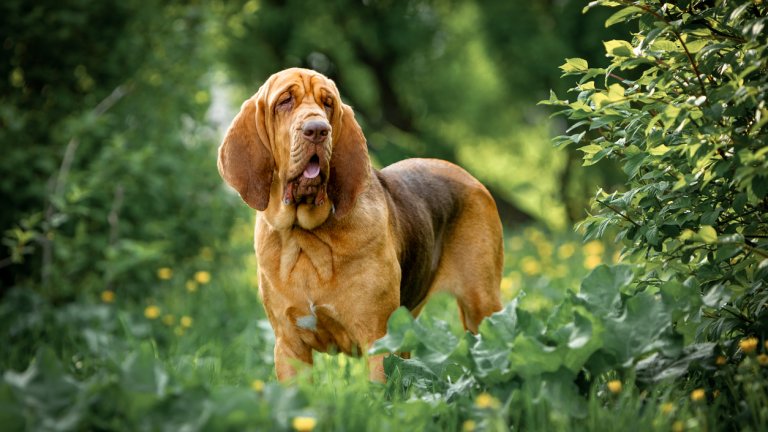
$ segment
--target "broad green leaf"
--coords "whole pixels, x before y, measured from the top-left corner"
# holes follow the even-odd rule
[[[602,150],[603,148],[602,146],[595,144],[588,144],[590,145],[583,146],[578,149],[579,150],[585,153],[585,155],[592,155]]]
[[[609,56],[624,57],[631,57],[633,54],[633,49],[632,45],[628,42],[623,40],[611,40],[603,42],[605,47],[606,52]]]
[[[703,242],[709,244],[713,244],[717,242],[717,232],[713,227],[708,225],[703,225],[699,230],[698,234]]]
[[[608,96],[608,102],[616,102],[624,99],[625,95],[625,89],[620,84],[614,83],[609,86],[608,91],[607,98]]]
[[[639,357],[655,350],[669,343],[661,337],[672,325],[669,314],[663,302],[648,293],[643,292],[637,294],[626,301],[626,306],[619,316],[609,317],[605,320],[604,349],[616,356],[618,362],[624,367],[628,367]]]
[[[578,297],[584,301],[588,310],[594,311],[597,316],[604,316],[616,311],[616,309],[619,305],[621,292],[633,282],[634,276],[631,266],[623,264],[612,266],[600,265],[590,272],[582,282]]]
[[[392,353],[400,351],[409,351],[413,349],[417,346],[418,338],[415,333],[413,326],[414,320],[411,314],[406,308],[401,306],[393,312],[388,321],[387,326],[387,334],[379,340],[375,341],[370,350],[370,354]]]
[[[658,146],[657,146],[648,150],[648,153],[654,156],[660,156],[666,154],[670,149],[670,148],[663,144]]]
[[[605,26],[606,28],[618,23],[624,22],[635,17],[637,14],[642,13],[642,9],[634,6],[630,6],[619,10],[609,17],[605,22]]]
[[[586,60],[579,58],[567,58],[565,63],[559,67],[562,71],[566,73],[572,73],[583,72],[588,69],[588,63]]]

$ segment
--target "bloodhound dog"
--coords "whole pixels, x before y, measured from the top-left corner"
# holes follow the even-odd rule
[[[403,304],[416,316],[432,292],[445,291],[456,296],[464,328],[476,333],[480,320],[500,309],[499,290],[503,257],[502,228],[494,200],[484,186],[464,170],[446,161],[431,159],[408,159],[378,170],[371,167],[365,138],[350,106],[343,103],[333,81],[312,70],[293,68],[273,74],[250,99],[246,100],[229,128],[218,152],[218,170],[225,181],[235,189],[249,206],[259,211],[255,226],[255,247],[258,263],[260,295],[276,337],[275,353],[276,373],[280,381],[295,375],[298,365],[312,363],[312,351],[334,350],[353,355],[360,353],[385,334],[390,313]],[[368,358],[371,380],[385,380],[381,355]]]

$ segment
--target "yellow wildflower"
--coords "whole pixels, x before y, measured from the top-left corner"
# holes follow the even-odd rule
[[[558,247],[557,254],[558,254],[558,258],[563,259],[567,259],[571,257],[575,252],[576,248],[574,244],[572,243],[565,243]]]
[[[180,320],[180,325],[184,328],[188,328],[192,326],[192,322],[193,322],[192,318],[188,316],[182,316]]]
[[[675,405],[672,403],[665,403],[661,405],[661,412],[664,414],[668,414],[672,413],[675,409]]]
[[[672,431],[675,432],[683,432],[685,429],[685,425],[683,421],[677,420],[679,421],[675,421],[672,426]]]
[[[525,256],[521,261],[521,270],[529,276],[533,276],[539,274],[541,271],[541,267],[539,262],[534,258],[530,256]]]
[[[739,343],[739,346],[743,352],[749,354],[755,352],[758,344],[758,339],[754,337],[750,337],[742,339]]]
[[[616,394],[620,393],[622,390],[622,382],[619,380],[612,380],[607,383],[608,388],[611,393]]]
[[[513,281],[510,277],[504,277],[501,281],[500,286],[500,290],[502,294],[505,298],[507,298],[511,297],[512,293]]]
[[[313,430],[316,425],[317,421],[315,418],[311,417],[300,416],[294,418],[292,422],[292,426],[296,431],[301,432],[308,432]]]
[[[160,316],[161,312],[160,308],[159,307],[154,305],[150,305],[145,308],[144,313],[145,317],[152,320],[156,319]]]
[[[203,260],[208,261],[212,261],[213,259],[213,252],[211,248],[209,247],[203,247],[200,251],[200,255]]]
[[[113,303],[115,299],[115,295],[114,291],[108,290],[106,290],[101,293],[101,300],[105,303]]]
[[[727,364],[727,359],[725,356],[719,355],[715,360],[715,364],[718,366],[723,366]]]
[[[602,255],[605,250],[604,246],[602,242],[598,240],[592,240],[583,246],[584,253],[588,255]]]
[[[169,280],[171,279],[173,275],[173,271],[171,268],[167,267],[162,267],[157,270],[157,277],[162,280]]]
[[[523,238],[516,236],[511,237],[508,242],[508,247],[510,251],[518,251],[522,249],[523,247]]]
[[[758,354],[757,359],[758,363],[762,366],[768,366],[768,355],[764,353],[759,355]]]
[[[713,398],[715,398],[719,397],[720,393],[720,390],[719,389],[715,389],[713,392]]]
[[[528,227],[524,230],[524,234],[527,238],[533,242],[536,242],[540,240],[544,237],[543,233],[537,229],[533,227]]]
[[[542,259],[547,259],[551,257],[553,249],[552,245],[546,241],[542,241],[536,244],[537,251],[540,257],[544,258]]]
[[[187,291],[191,293],[197,292],[198,286],[197,282],[190,280],[186,282],[185,286]]]
[[[692,391],[690,397],[693,402],[699,402],[704,400],[706,396],[706,393],[704,389],[699,388]]]
[[[602,262],[602,258],[598,255],[589,255],[585,257],[584,262],[584,267],[589,270],[591,270],[598,266]]]
[[[499,405],[499,401],[488,393],[484,392],[477,396],[475,402],[475,406],[481,409],[497,408]]]
[[[166,326],[171,326],[175,324],[175,316],[171,314],[165,314],[162,319],[164,324],[168,325]]]
[[[476,428],[476,422],[470,419],[463,422],[462,429],[465,432],[471,432],[475,430]]]
[[[211,276],[209,272],[205,271],[199,271],[195,273],[194,278],[196,282],[202,285],[209,283],[211,279]]]
[[[262,392],[265,386],[265,384],[262,380],[256,379],[251,382],[251,387],[254,391],[258,392]]]

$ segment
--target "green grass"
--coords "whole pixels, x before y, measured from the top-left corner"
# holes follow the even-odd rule
[[[0,329],[9,337],[0,352],[4,375],[0,387],[0,422],[8,430],[288,430],[308,428],[321,431],[401,430],[722,430],[764,430],[766,417],[765,367],[757,353],[729,359],[720,372],[734,391],[706,392],[703,400],[693,400],[685,381],[635,384],[634,376],[613,372],[594,378],[580,389],[569,378],[561,382],[552,378],[564,370],[495,382],[478,378],[456,363],[433,364],[418,356],[431,351],[418,347],[412,360],[387,359],[386,365],[390,375],[387,384],[369,383],[364,359],[317,354],[312,372],[284,385],[275,381],[272,354],[273,336],[256,293],[256,264],[251,252],[249,223],[244,223],[235,230],[232,243],[218,255],[206,248],[192,261],[158,269],[156,282],[143,293],[129,293],[113,290],[83,293],[77,302],[54,306],[30,289],[18,288],[7,295],[0,306]],[[530,314],[534,326],[552,324],[552,313],[578,290],[582,280],[596,264],[618,260],[616,251],[601,243],[582,244],[575,234],[549,234],[533,226],[507,235],[505,276],[501,286],[505,303],[518,298],[518,314]],[[438,336],[454,335],[458,342],[464,337],[456,318],[456,303],[445,295],[430,302],[419,323],[446,323]],[[726,412],[745,412],[744,419],[722,416]],[[747,394],[743,400],[732,400],[732,394]],[[459,350],[449,357],[461,362]],[[569,389],[546,388],[561,383]],[[577,399],[564,398],[571,390]]]

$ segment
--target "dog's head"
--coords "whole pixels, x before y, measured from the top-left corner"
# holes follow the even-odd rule
[[[322,206],[329,199],[335,209],[336,217],[343,217],[352,209],[359,194],[364,190],[370,175],[370,166],[365,139],[350,107],[342,102],[335,83],[321,74],[307,69],[292,68],[274,74],[265,82],[254,96],[244,102],[239,113],[232,122],[219,149],[218,168],[225,181],[235,189],[250,207],[262,211],[271,205],[294,206]],[[273,181],[278,183],[280,194],[279,202],[270,202]]]

